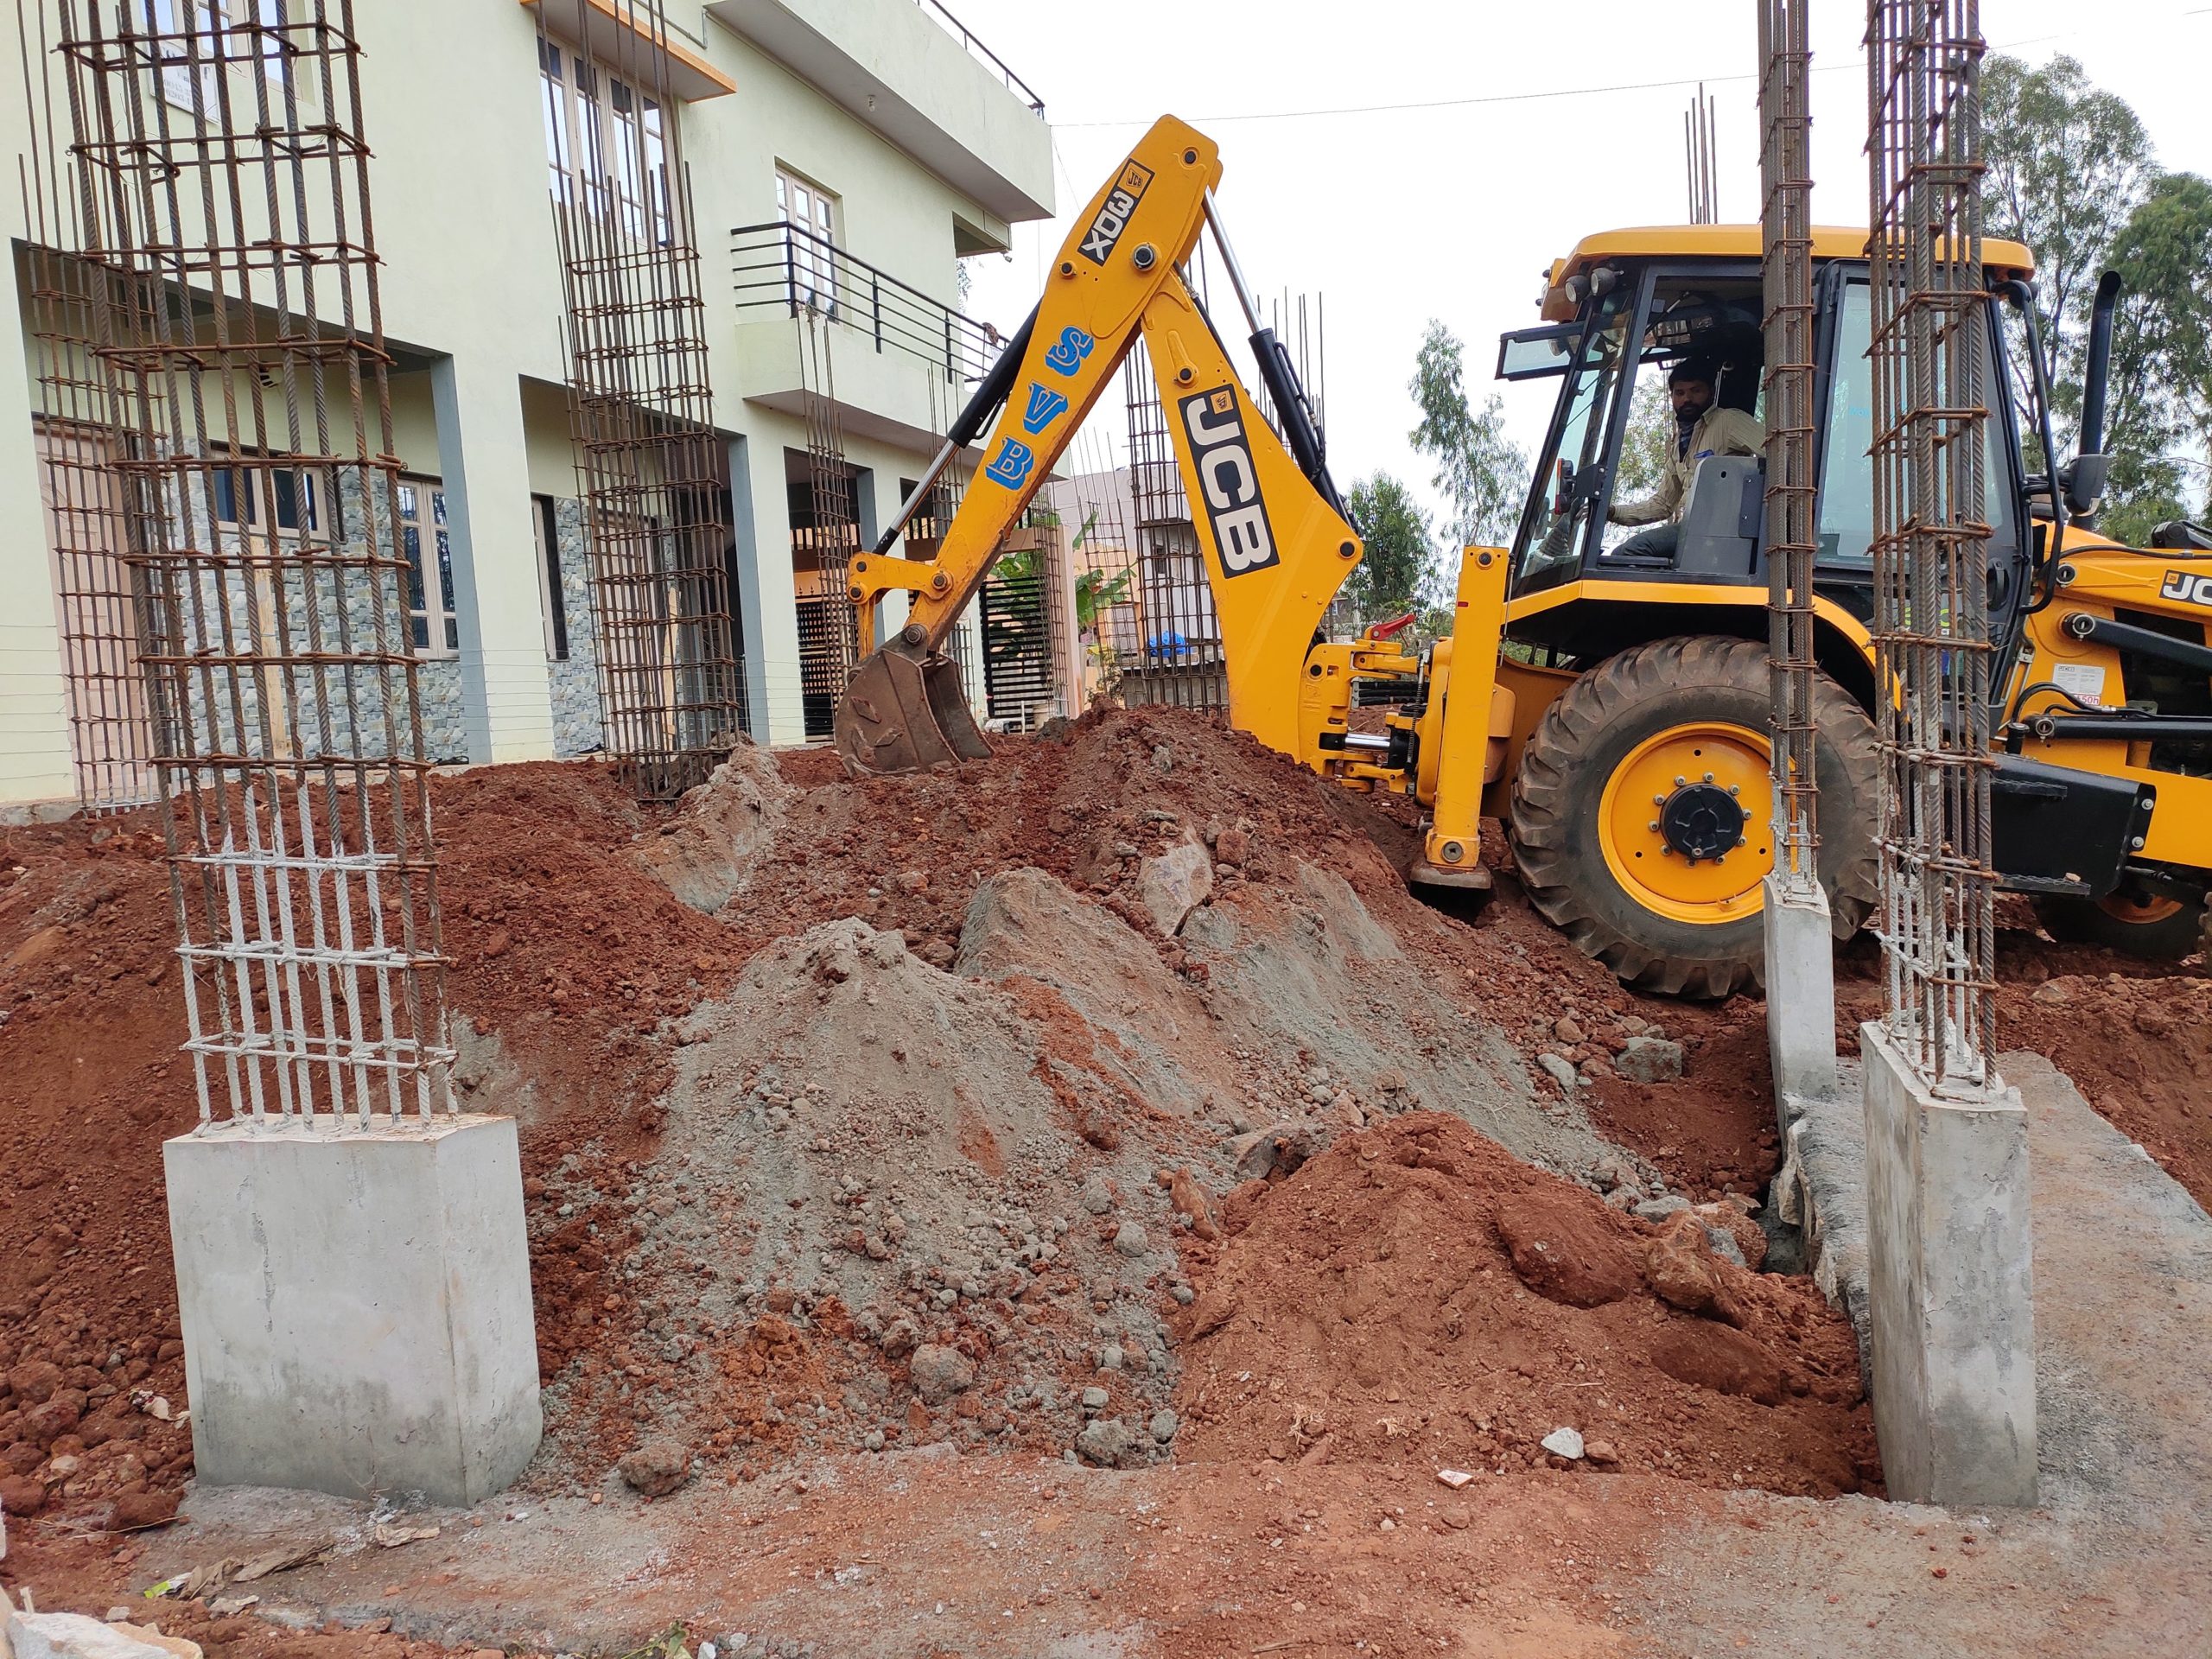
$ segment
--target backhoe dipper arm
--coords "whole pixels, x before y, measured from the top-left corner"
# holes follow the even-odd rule
[[[1217,336],[1176,271],[1192,255],[1221,169],[1215,144],[1175,118],[1162,118],[1087,207],[1057,257],[1046,294],[1006,355],[1020,354],[1018,369],[997,365],[961,423],[973,425],[985,396],[1004,397],[977,470],[932,562],[895,559],[874,551],[853,561],[849,594],[860,611],[860,638],[874,639],[882,595],[902,589],[912,595],[907,625],[860,667],[837,710],[836,742],[849,763],[862,772],[899,771],[988,753],[941,645],[988,573],[1006,531],[1014,527],[1141,329],[1148,347],[1218,615],[1234,725],[1288,753],[1296,747],[1299,677],[1322,613],[1359,556],[1359,544],[1340,512],[1284,450],[1243,391]]]

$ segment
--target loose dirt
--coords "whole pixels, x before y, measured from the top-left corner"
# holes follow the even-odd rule
[[[1599,1201],[1670,1192],[1706,1204],[1757,1201],[1777,1162],[1758,1001],[1702,1008],[1631,996],[1541,925],[1504,878],[1487,909],[1448,914],[1411,898],[1395,870],[1411,847],[1402,806],[1326,785],[1199,715],[1142,710],[1088,716],[1057,740],[1005,741],[991,761],[914,779],[848,780],[817,755],[746,753],[673,811],[640,810],[595,766],[522,765],[441,778],[434,791],[464,1104],[518,1118],[549,1430],[531,1493],[615,1493],[614,1460],[650,1435],[675,1435],[712,1480],[779,1479],[807,1458],[952,1446],[1137,1469],[1173,1459],[1415,1464],[1447,1454],[1493,1471],[1542,1468],[1541,1434],[1576,1426],[1630,1466],[1679,1482],[1827,1494],[1878,1482],[1843,1325],[1802,1283],[1700,1263],[1732,1319],[1662,1300],[1644,1259],[1661,1231]],[[148,814],[8,830],[0,844],[0,1498],[78,1526],[160,1514],[192,1469],[158,1143],[194,1122],[158,823]],[[2044,1049],[2202,1198],[2212,1185],[2212,1139],[2192,1091],[2212,1031],[2202,969],[2159,974],[2017,931],[2005,938],[2005,1040]],[[1620,1057],[1640,1039],[1681,1045],[1679,1079],[1631,1082]],[[1862,948],[1843,969],[1845,1032],[1875,987]],[[1565,1268],[1529,1253],[1554,1230],[1584,1246]]]

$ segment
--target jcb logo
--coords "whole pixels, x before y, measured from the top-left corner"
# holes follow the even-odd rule
[[[1133,160],[1127,162],[1095,218],[1080,245],[1079,251],[1096,265],[1103,266],[1127,226],[1128,221],[1154,175],[1151,171]]]
[[[1276,564],[1279,561],[1235,389],[1224,386],[1181,398],[1179,407],[1224,575],[1234,577]]]
[[[2212,608],[2212,574],[2198,574],[2185,570],[2169,569],[2165,574],[2160,594],[2161,598]]]

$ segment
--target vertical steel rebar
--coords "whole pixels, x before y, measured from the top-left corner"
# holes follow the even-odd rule
[[[1783,897],[1809,898],[1818,891],[1818,838],[1814,715],[1814,569],[1816,535],[1814,466],[1814,331],[1809,158],[1808,0],[1762,0],[1759,16],[1763,275],[1764,341],[1765,512],[1768,569],[1776,867]]]
[[[349,0],[267,0],[232,23],[200,7],[156,8],[146,0],[60,0],[56,40],[69,115],[77,220],[108,460],[132,564],[154,766],[167,827],[189,1033],[203,1122],[226,1118],[330,1126],[454,1111],[425,748],[403,588],[410,563],[396,539],[397,480],[360,96],[360,48]]]
[[[1993,1080],[1994,876],[1991,865],[1989,697],[1992,669],[1986,450],[1988,302],[1982,270],[1979,68],[1984,48],[1977,0],[1870,0],[1866,41],[1870,105],[1871,342],[1875,401],[1873,546],[1879,733],[1884,769],[1880,877],[1889,1022],[1911,1062],[1932,1089],[1974,1091]]]
[[[806,735],[812,740],[830,737],[836,707],[862,658],[876,642],[860,639],[860,613],[849,597],[849,569],[861,545],[856,474],[846,459],[842,424],[835,387],[834,326],[819,297],[809,297],[798,310],[805,443],[808,524],[793,528],[793,546],[810,559],[812,596],[801,602],[812,620],[802,635],[801,674]]]
[[[728,448],[714,428],[701,273],[665,20],[656,0],[612,0],[606,31],[592,0],[548,0],[540,10],[541,89],[550,130],[569,134],[570,109],[579,112],[550,189],[563,266],[571,423],[591,557],[597,661],[606,748],[640,798],[670,799],[702,780],[746,729],[746,693],[728,564],[731,539]]]

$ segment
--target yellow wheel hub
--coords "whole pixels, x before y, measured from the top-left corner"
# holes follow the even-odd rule
[[[2180,900],[2167,897],[2147,894],[2123,894],[2116,893],[2098,901],[2101,908],[2117,919],[2131,925],[2148,925],[2166,920],[2183,908]]]
[[[1636,901],[1656,913],[1691,924],[1719,925],[1756,914],[1762,906],[1762,881],[1772,867],[1770,753],[1765,735],[1731,722],[1690,722],[1658,733],[1633,749],[1615,769],[1600,798],[1597,827],[1601,849],[1611,872]]]

